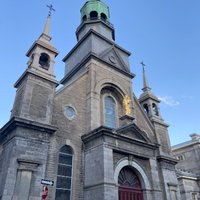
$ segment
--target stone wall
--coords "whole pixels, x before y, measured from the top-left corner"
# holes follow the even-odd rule
[[[3,191],[2,196],[2,200],[22,200],[27,198],[27,194],[32,199],[40,197],[41,189],[42,191],[41,179],[45,177],[46,163],[49,144],[49,133],[41,132],[37,130],[26,128],[18,127],[15,131],[10,133],[9,136],[11,136],[9,140],[5,140],[4,142],[2,154],[4,160],[1,173],[1,183],[1,187],[4,186],[0,191]]]

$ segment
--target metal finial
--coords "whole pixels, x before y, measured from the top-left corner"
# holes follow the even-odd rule
[[[52,11],[55,11],[55,9],[54,9],[52,4],[46,6],[50,9],[49,10],[48,16],[51,16]]]

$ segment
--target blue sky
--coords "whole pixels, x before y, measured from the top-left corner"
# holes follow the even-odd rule
[[[170,126],[169,132],[172,145],[189,140],[190,133],[200,133],[200,119],[199,115],[200,111],[199,101],[200,97],[200,35],[200,0],[190,0],[129,0],[124,1],[116,0],[104,0],[110,8],[111,21],[114,25],[116,33],[116,43],[133,53],[130,58],[131,71],[137,75],[133,81],[133,90],[137,97],[141,94],[142,82],[142,69],[140,63],[142,60],[146,65],[146,71],[150,86],[155,94],[162,100],[161,107],[162,116]],[[25,54],[29,48],[42,32],[48,11],[45,4],[53,4],[56,11],[52,15],[51,28],[52,42],[60,53],[56,58],[55,71],[58,81],[64,76],[64,65],[62,59],[76,43],[75,31],[80,23],[80,9],[85,1],[81,0],[70,1],[68,0],[22,0],[18,1],[14,0],[1,1],[0,24],[1,28],[0,35],[0,92],[1,96],[0,111],[0,127],[8,121],[14,100],[15,92],[13,85],[26,68],[26,64],[28,60]]]

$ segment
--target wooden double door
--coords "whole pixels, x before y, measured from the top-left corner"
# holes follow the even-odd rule
[[[132,189],[131,188],[119,187],[119,200],[143,200],[143,195],[142,190]]]
[[[127,166],[122,169],[119,174],[118,181],[119,188],[118,189],[119,200],[143,200],[143,193],[140,180],[138,176],[134,171],[133,169]]]

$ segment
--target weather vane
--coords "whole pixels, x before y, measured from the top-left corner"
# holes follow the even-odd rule
[[[46,6],[50,9],[49,10],[48,16],[51,16],[52,11],[55,11],[55,9],[54,9],[52,4]]]

